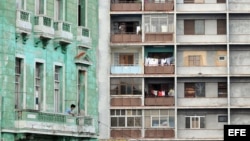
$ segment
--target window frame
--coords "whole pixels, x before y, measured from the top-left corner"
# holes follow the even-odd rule
[[[228,115],[224,114],[216,116],[218,117],[218,122],[228,122]]]
[[[190,66],[194,67],[197,66],[201,66],[201,63],[202,59],[201,61],[202,56],[200,55],[189,55],[188,58],[188,66],[192,67]]]
[[[54,19],[57,21],[65,21],[66,13],[66,4],[65,0],[54,0]]]
[[[142,82],[141,84],[142,79],[140,78],[114,78],[110,80],[110,95],[113,96],[123,96],[128,95],[137,96],[142,95]],[[130,89],[131,93],[128,93],[129,90],[127,89]],[[125,93],[122,93],[123,90],[125,90]],[[125,87],[125,89],[123,88],[121,87]]]
[[[26,0],[16,0],[16,8],[19,10],[26,10]]]
[[[206,97],[206,83],[204,82],[188,82],[184,83],[184,97],[187,98],[193,98]],[[204,87],[203,91],[202,89],[202,93],[205,93],[199,96],[197,93],[197,89],[196,89],[198,84],[202,84]]]
[[[25,81],[25,70],[24,63],[25,65],[24,58],[22,57],[16,56],[15,59],[15,109],[23,109],[24,107],[24,103],[25,103],[23,98],[25,94],[24,92],[25,90],[23,89],[25,89],[24,85]]]
[[[78,26],[88,27],[87,26],[87,20],[88,16],[87,18],[88,14],[87,15],[88,8],[87,10],[88,4],[88,0],[78,0],[77,3],[77,16]],[[81,3],[83,2],[84,4]]]
[[[159,15],[148,15],[144,16],[144,22],[145,20],[144,29],[145,33],[173,33],[174,31],[174,15],[172,14],[163,15],[157,14]]]
[[[113,128],[138,128],[142,127],[142,110],[138,109],[111,109],[110,120],[110,127]],[[129,118],[131,118],[133,121],[133,126],[129,126],[130,122]],[[122,123],[121,123],[122,125],[119,124],[119,119],[123,119]],[[112,125],[113,121],[111,120],[114,120],[114,122],[118,122],[114,125]],[[139,126],[138,124],[139,122]]]
[[[78,71],[77,78],[78,76],[77,83],[77,94],[78,100],[77,98],[78,103],[77,110],[78,108],[78,112],[79,114],[83,114],[88,110],[86,109],[87,97],[86,89],[87,79],[87,71],[84,69],[78,69]],[[81,99],[83,98],[84,100]],[[82,91],[81,89],[82,87]],[[82,113],[83,111],[84,113]],[[81,93],[82,92],[84,93]]]
[[[47,4],[47,0],[36,0],[35,3],[35,10],[34,10],[37,15],[46,15],[46,13],[47,9],[46,11]],[[41,7],[41,3],[43,2],[43,4]]]
[[[223,97],[226,98],[228,94],[227,90],[228,86],[227,88],[227,82],[219,82],[217,83],[218,89],[218,97],[222,97],[223,99]]]
[[[64,103],[63,102],[63,91],[64,93],[63,85],[64,85],[63,66],[61,65],[56,64],[55,66],[54,64],[54,72],[53,70],[54,74],[54,112],[58,113],[62,113],[63,111],[63,107]],[[57,70],[58,68],[58,72]],[[59,78],[56,78],[57,77]]]
[[[194,115],[196,116],[185,116],[185,128],[188,129],[204,129],[206,127],[206,123],[205,120],[206,120],[205,116],[200,116]],[[201,127],[202,123],[200,122],[202,122],[201,118],[205,119],[203,120],[204,122],[204,127]],[[198,120],[197,122],[198,126],[194,123],[192,122],[196,122],[192,120],[194,119],[198,119]],[[189,122],[187,123],[188,118],[189,118]],[[187,125],[188,124],[190,125]]]
[[[35,109],[38,110],[43,111],[44,107],[44,92],[45,76],[45,70],[44,61],[36,61],[35,64],[34,70],[35,68],[34,75],[34,99],[35,97],[34,101]],[[38,68],[40,72],[39,71],[39,76],[37,76],[37,70]],[[39,84],[37,84],[37,80],[40,80]],[[37,92],[37,87],[39,88],[39,92]]]
[[[130,52],[132,53],[124,52],[125,53],[121,52],[116,52],[118,53],[114,53],[113,58],[113,65],[116,66],[138,66],[139,64],[139,53],[133,52],[134,53]],[[132,56],[133,60],[133,63],[132,64],[126,63],[128,64],[121,64],[121,57],[123,56],[127,56],[125,55],[130,56]]]

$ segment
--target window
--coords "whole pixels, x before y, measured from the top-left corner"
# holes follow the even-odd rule
[[[23,91],[22,93],[23,87],[23,72],[24,74],[23,65],[23,59],[19,58],[16,58],[15,63],[15,109],[22,109],[23,99]]]
[[[137,53],[115,53],[114,56],[114,65],[119,66],[134,66],[139,64],[139,54]]]
[[[17,9],[26,10],[26,0],[16,0],[16,7]]]
[[[184,2],[185,4],[190,3],[204,3],[204,0],[184,0]]]
[[[112,80],[111,78],[111,82],[110,85],[111,83],[110,89],[111,87],[110,94],[113,95],[141,95],[142,93],[142,88],[141,79],[139,78],[113,78]]]
[[[204,35],[205,33],[205,20],[184,20],[184,34],[187,35]]]
[[[60,66],[55,66],[54,75],[54,98],[55,108],[55,112],[62,112],[62,67]]]
[[[42,110],[43,104],[43,90],[42,92],[43,85],[43,63],[38,63],[38,61],[35,65],[35,109],[38,110]]]
[[[185,123],[186,128],[191,129],[196,129],[205,128],[205,116],[187,116],[185,117],[186,125]]]
[[[226,3],[226,0],[217,0],[217,3]]]
[[[65,4],[65,1],[63,0],[55,0],[55,20],[65,20],[65,11],[64,13],[65,10],[65,6],[64,8]]]
[[[197,82],[193,83],[185,83],[185,97],[205,97],[205,83],[203,82]]]
[[[36,0],[36,6],[35,11],[36,9],[36,14],[47,14],[45,13],[46,7],[46,0]]]
[[[227,97],[227,83],[225,82],[219,82],[218,85],[218,97]]]
[[[82,26],[86,27],[86,12],[87,14],[86,7],[86,3],[87,5],[86,0],[78,0],[78,26]]]
[[[218,122],[228,122],[228,116],[226,115],[218,115]]]
[[[225,61],[226,60],[226,56],[219,56],[218,60],[219,58],[219,61]]]
[[[144,124],[146,128],[173,128],[174,126],[174,110],[145,110],[144,115],[145,113],[145,124]]]
[[[124,110],[126,109],[121,110],[120,109],[116,110],[111,110],[111,127],[141,127],[142,123],[141,124],[142,120],[142,114],[141,110],[134,109],[130,109]]]
[[[217,22],[217,34],[220,35],[226,34],[226,20],[224,19],[218,19]]]
[[[199,55],[191,55],[189,56],[188,57],[188,65],[191,66],[201,66],[201,56]]]
[[[79,110],[78,112],[80,113],[85,111],[85,80],[86,74],[84,73],[87,73],[83,70],[79,70],[78,73],[78,110]]]
[[[172,14],[168,14],[166,15],[145,15],[145,28],[144,26],[145,30],[145,33],[162,33],[162,32],[166,33],[170,32],[174,32],[174,24],[173,26],[174,16]]]

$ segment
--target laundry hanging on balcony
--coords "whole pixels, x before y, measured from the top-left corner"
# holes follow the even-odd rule
[[[145,58],[145,65],[148,66],[156,66],[161,65],[162,66],[167,65],[171,65],[173,61],[174,58],[172,57],[157,59],[159,58],[151,58],[147,57],[149,58]]]

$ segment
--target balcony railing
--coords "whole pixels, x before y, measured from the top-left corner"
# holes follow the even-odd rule
[[[111,42],[114,43],[131,43],[142,42],[142,39],[141,34],[131,33],[123,33],[119,34],[115,34],[111,35]]]
[[[142,104],[141,99],[141,98],[111,98],[111,106],[141,106],[141,102]]]
[[[132,74],[130,73],[134,74],[138,74],[142,72],[142,70],[140,66],[136,66],[136,65],[131,66],[125,65],[127,66],[111,66],[111,74]]]
[[[175,70],[174,69],[174,65],[168,65],[160,66],[162,65],[158,65],[156,66],[144,66],[144,73],[147,74],[174,74]]]
[[[130,3],[123,1],[125,2],[121,1],[119,2],[115,2],[111,3],[111,11],[140,11],[142,10],[142,6],[141,2],[128,2]]]
[[[140,138],[141,136],[141,130],[139,129],[111,129],[110,137],[111,136],[113,138],[129,138],[127,137],[132,138]]]
[[[79,26],[77,29],[77,34],[78,32],[77,37],[77,41],[79,42],[79,46],[86,47],[86,48],[90,48],[92,43],[90,35],[90,33],[89,29],[85,27]]]
[[[173,11],[174,9],[174,4],[173,2],[159,3],[149,2],[145,2],[144,6],[144,10],[147,11]]]
[[[161,32],[163,33],[145,33],[145,42],[173,42],[173,33],[167,33]]]
[[[175,104],[174,100],[175,101],[173,96],[168,96],[166,97],[146,97],[145,100],[145,106],[174,106]]]
[[[55,37],[56,38],[57,38],[61,41],[68,42],[66,43],[71,43],[73,39],[73,34],[71,32],[71,24],[63,21],[56,21],[55,23],[54,21]]]
[[[90,116],[75,117],[67,115],[51,113],[37,112],[39,111],[29,110],[23,110],[21,111],[17,111],[16,114],[15,124],[15,128],[20,129],[18,130],[32,131],[36,130],[38,132],[47,132],[52,133],[50,132],[55,132],[59,134],[69,134],[74,135],[74,134],[78,135],[80,133],[84,133],[89,135],[93,135],[96,134],[93,118],[89,117]]]
[[[34,32],[40,35],[41,36],[49,38],[53,38],[54,36],[54,31],[53,22],[52,18],[44,16],[45,15],[38,15],[33,18],[35,18],[34,23]]]
[[[16,26],[18,31],[23,32],[30,33],[32,29],[32,26],[30,18],[31,17],[30,14],[31,16],[30,12],[22,10],[17,10],[16,22]]]
[[[174,138],[175,134],[174,135],[174,130],[172,129],[146,129],[145,132],[145,138]]]

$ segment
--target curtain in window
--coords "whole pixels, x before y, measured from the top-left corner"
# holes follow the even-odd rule
[[[195,34],[198,35],[204,35],[205,33],[205,21],[203,20],[195,20]]]

